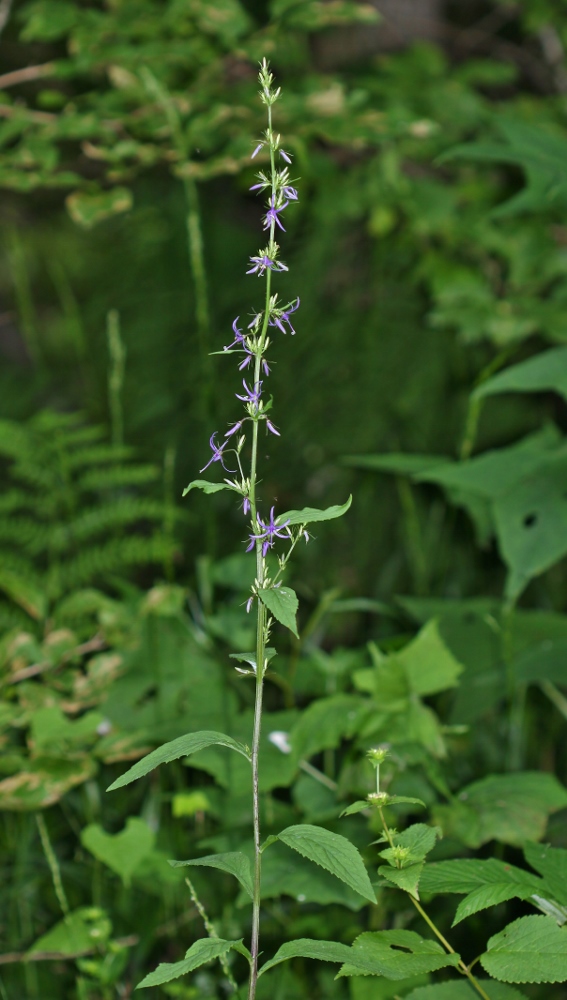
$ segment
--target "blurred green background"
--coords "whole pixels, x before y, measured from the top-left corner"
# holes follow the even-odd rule
[[[476,401],[472,390],[507,367],[567,346],[567,2],[563,0],[376,0],[372,4],[337,0],[1,0],[0,16],[0,658],[4,672],[2,804],[8,900],[18,918],[7,922],[0,996],[92,1000],[129,996],[141,968],[182,953],[175,941],[186,912],[178,882],[163,875],[164,851],[187,852],[170,813],[198,849],[231,850],[249,834],[244,787],[222,805],[229,781],[212,758],[191,774],[189,788],[206,800],[186,803],[186,768],[109,804],[103,793],[110,771],[195,724],[239,732],[249,723],[249,696],[235,679],[227,653],[252,642],[242,606],[249,571],[242,557],[247,527],[228,496],[180,495],[208,459],[208,438],[237,417],[240,377],[233,359],[215,354],[231,341],[231,324],[260,306],[262,284],[244,270],[262,242],[260,201],[248,191],[263,163],[249,158],[264,124],[257,92],[257,63],[266,54],[283,89],[275,123],[292,155],[300,202],[288,207],[281,245],[290,272],[277,281],[283,300],[300,296],[295,335],[274,336],[270,385],[280,437],[267,439],[261,456],[262,498],[280,510],[340,503],[355,495],[349,515],[324,527],[294,558],[291,581],[301,598],[302,647],[290,646],[267,702],[272,729],[291,729],[322,700],[363,697],[370,639],[396,651],[433,615],[441,621],[444,640],[466,668],[460,695],[437,687],[424,710],[431,728],[404,721],[400,794],[419,794],[432,809],[437,796],[494,772],[535,769],[566,779],[562,645],[553,666],[510,668],[515,656],[566,636],[565,491],[534,465],[535,491],[514,514],[529,531],[532,505],[554,494],[552,516],[526,555],[490,507],[517,442],[538,456],[563,445],[566,420],[563,353],[535,387]],[[55,872],[60,862],[71,908],[95,906],[86,923],[112,918],[121,944],[76,968],[16,960],[62,916]],[[310,933],[350,941],[361,927],[355,905],[319,885],[305,910],[281,902],[286,877],[275,875],[267,939]],[[349,730],[341,701],[329,737],[307,749],[344,797],[368,783],[360,755],[376,735],[390,740],[390,729]],[[135,889],[120,888],[90,827],[117,832],[137,809],[150,835]],[[267,827],[294,813],[330,825],[333,808],[291,771],[266,783]],[[420,472],[450,458],[457,466],[499,448],[488,491],[479,495]],[[279,977],[276,997],[347,997],[346,986],[322,972],[314,985],[304,968]],[[496,826],[485,840],[469,839],[447,821],[447,856],[497,840],[495,850],[518,863],[520,839]],[[224,882],[206,900],[225,933],[246,933],[246,922]],[[166,994],[183,998],[226,995],[218,975]],[[383,1000],[394,995],[356,979],[351,1000]],[[372,920],[410,921],[400,904],[383,904]],[[565,804],[552,796],[528,836],[543,837],[547,815]],[[561,998],[563,987],[525,987],[529,997]],[[557,846],[567,846],[560,819],[550,828]],[[74,951],[59,936],[52,950]]]

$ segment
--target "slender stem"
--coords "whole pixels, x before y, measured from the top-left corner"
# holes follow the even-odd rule
[[[256,680],[252,756],[253,828],[254,850],[253,902],[251,941],[251,958],[248,1000],[255,1000],[258,975],[258,968],[261,890],[260,810],[259,789],[259,757],[261,730],[267,625],[265,606],[258,597],[257,604],[256,660]],[[253,534],[258,532],[256,485],[257,475],[259,421],[255,418],[253,427],[249,500],[251,509],[251,519]],[[262,354],[266,340],[270,311],[271,281],[271,268],[266,269],[266,282],[264,316],[254,363],[254,389],[260,382]],[[265,561],[262,549],[262,540],[256,539],[256,585],[259,590],[263,587],[265,576]],[[272,107],[268,104],[268,126],[270,141],[270,152],[272,192],[275,195],[275,160],[272,139]],[[275,224],[272,220],[270,228],[270,243],[274,242]]]
[[[36,815],[36,820],[44,853],[51,872],[54,887],[57,898],[62,911],[65,917],[69,914],[69,906],[62,882],[59,865],[51,843],[43,815],[39,811]]]

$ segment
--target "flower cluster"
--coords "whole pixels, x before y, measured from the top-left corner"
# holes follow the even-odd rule
[[[243,497],[243,514],[252,513],[248,552],[260,544],[263,559],[277,538],[291,538],[286,523],[278,524],[272,507],[268,521],[264,520],[257,511],[255,493],[257,442],[260,423],[264,423],[267,432],[280,437],[280,432],[268,415],[272,405],[264,397],[264,381],[270,374],[270,365],[266,356],[270,345],[269,329],[285,334],[296,332],[291,318],[300,306],[299,297],[280,305],[277,294],[271,294],[272,274],[288,271],[288,267],[279,257],[280,248],[275,238],[276,230],[286,232],[282,216],[290,204],[298,201],[298,195],[289,171],[292,161],[291,154],[281,147],[281,138],[272,128],[271,108],[280,95],[280,90],[273,87],[273,77],[264,59],[259,75],[261,99],[268,109],[268,127],[258,142],[252,154],[252,160],[260,154],[269,155],[269,170],[259,172],[250,190],[268,196],[262,225],[269,242],[250,259],[246,274],[266,279],[265,307],[254,314],[245,329],[237,316],[232,325],[233,340],[224,347],[222,353],[239,354],[238,371],[251,373],[242,380],[243,391],[234,394],[244,406],[245,415],[228,427],[221,444],[217,440],[217,431],[210,438],[212,455],[202,471],[218,461],[224,470],[237,475],[234,481],[224,481]],[[246,440],[246,424],[252,429],[251,474],[245,478],[240,460]],[[234,454],[239,472],[228,469],[225,461],[227,452]]]

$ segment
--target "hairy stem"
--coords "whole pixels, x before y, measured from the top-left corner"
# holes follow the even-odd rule
[[[253,828],[254,850],[253,903],[251,941],[251,958],[248,1000],[255,1000],[258,975],[259,933],[261,894],[260,806],[259,793],[259,755],[261,730],[266,637],[266,609],[261,600],[257,597],[256,666],[256,679],[252,757]],[[250,490],[251,521],[253,533],[258,533],[256,485],[257,473],[259,421],[254,419],[251,461]],[[270,311],[271,271],[268,267],[266,274],[266,285],[264,315],[257,353],[254,362],[254,388],[260,382],[262,354],[266,340]],[[256,584],[259,590],[264,586],[265,565],[261,539],[256,539]],[[271,141],[272,129],[272,108],[268,105],[268,123],[270,138],[270,152],[272,193],[275,193],[275,157]],[[270,244],[274,241],[275,222],[270,226]]]

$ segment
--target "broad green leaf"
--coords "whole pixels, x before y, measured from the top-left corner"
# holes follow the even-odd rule
[[[459,676],[464,668],[454,657],[441,638],[437,622],[433,620],[424,626],[415,639],[396,655],[397,660],[405,670],[412,692],[421,696],[431,695],[457,685]]]
[[[475,913],[515,898],[528,899],[533,895],[533,888],[507,882],[508,883],[496,883],[476,888],[459,904],[452,926],[454,926]]]
[[[561,346],[541,353],[532,358],[510,367],[482,383],[474,392],[473,396],[480,398],[495,394],[513,392],[537,392],[554,391],[561,395],[567,400],[567,347]]]
[[[344,738],[351,738],[355,733],[359,724],[361,713],[367,711],[367,706],[361,697],[347,694],[338,694],[327,698],[320,698],[315,701],[303,712],[290,734],[290,742],[294,756],[299,760],[307,760],[324,749],[336,749]]]
[[[480,958],[482,966],[489,975],[501,981],[513,983],[553,983],[567,981],[567,930],[559,927],[550,916],[528,916],[517,919],[489,940],[487,950]]]
[[[261,899],[272,899],[286,896],[301,904],[317,903],[322,906],[335,904],[345,907],[352,912],[357,912],[366,904],[361,895],[339,880],[326,870],[316,865],[274,838],[276,842],[263,854],[262,863]],[[249,905],[249,898],[243,891],[238,898],[238,905]]]
[[[418,988],[405,996],[405,1000],[478,1000],[479,993],[467,982],[451,981],[443,983]],[[491,1000],[525,1000],[525,995],[505,984],[475,977]]]
[[[88,230],[105,219],[117,214],[130,210],[133,205],[132,191],[124,187],[116,186],[108,190],[88,191],[75,191],[66,197],[66,206],[73,221]]]
[[[129,817],[124,829],[116,834],[108,834],[100,824],[92,824],[86,827],[81,833],[81,843],[95,857],[117,874],[122,880],[125,886],[129,886],[132,876],[142,860],[151,853],[155,842],[155,835],[145,821],[136,817]]]
[[[258,590],[258,596],[269,611],[278,621],[286,627],[299,639],[297,628],[296,617],[298,606],[298,600],[296,594],[291,588],[283,587],[277,587],[273,588],[263,588]]]
[[[213,494],[225,490],[234,489],[225,483],[213,483],[203,480],[194,480],[185,488],[181,497],[185,497],[192,489],[196,488],[207,494]]]
[[[419,900],[418,884],[424,867],[424,862],[419,862],[402,868],[398,868],[387,866],[380,866],[377,871],[381,876],[399,888],[409,893]]]
[[[281,946],[274,957],[263,965],[260,970],[260,975],[279,964],[295,957],[303,957],[330,962],[343,963],[348,960],[351,950],[349,946],[331,941],[321,941],[303,938],[288,942]]]
[[[548,816],[552,813],[567,806],[567,791],[552,774],[535,772],[522,772],[505,775],[491,775],[468,786],[460,792],[455,802],[450,805],[439,805],[434,808],[435,819],[446,835],[455,836],[470,847],[478,847],[492,839],[519,846],[529,840],[539,840],[545,832]]]
[[[409,849],[414,860],[420,859],[424,859],[427,855],[434,847],[438,838],[443,835],[439,827],[432,827],[422,823],[418,823],[412,825],[400,834],[395,834],[393,837],[395,845],[405,847]]]
[[[351,1000],[396,1000],[400,997],[406,997],[409,990],[429,984],[432,974],[426,973],[418,976],[413,976],[407,979],[395,982],[381,977],[359,975],[351,978],[349,982],[350,996]]]
[[[554,848],[544,844],[529,843],[524,846],[524,856],[526,860],[544,879],[553,898],[563,905],[567,905],[567,851],[560,848]]]
[[[367,932],[360,935],[353,944],[349,961],[340,969],[339,976],[374,975],[381,976],[393,980],[400,980],[450,966],[457,966],[460,958],[457,954],[447,954],[437,942],[424,939],[414,932],[403,930],[390,930],[392,931]]]
[[[251,898],[253,894],[253,885],[250,861],[248,857],[239,851],[206,856],[196,859],[184,861],[169,861],[170,865],[175,868],[189,866],[212,867],[234,875]]]
[[[305,824],[287,828],[278,835],[278,839],[291,848],[328,871],[372,903],[377,901],[366,869],[358,850],[345,838],[321,827]]]
[[[285,521],[292,525],[305,524],[325,521],[338,518],[347,512],[352,503],[352,494],[347,501],[342,505],[335,505],[325,509],[319,509],[307,507],[301,510],[291,510],[279,515],[276,519],[276,523],[282,525]]]
[[[197,733],[187,734],[161,746],[138,762],[108,787],[107,791],[115,790],[128,784],[145,775],[161,764],[188,756],[212,745],[218,745],[227,747],[236,751],[249,760],[250,758],[248,750],[244,745],[224,734],[212,731],[203,731]]]
[[[137,989],[158,986],[176,979],[196,969],[214,959],[223,957],[240,942],[233,942],[215,938],[206,938],[197,941],[189,948],[183,960],[176,963],[161,963],[156,970],[148,975],[138,984]]]
[[[98,949],[109,937],[112,929],[111,924],[104,911],[93,907],[83,907],[70,913],[44,934],[29,948],[27,954],[32,955],[39,953],[52,953],[54,957],[87,954]]]
[[[531,889],[532,893],[543,892],[544,884],[540,878],[511,864],[505,863],[494,858],[485,860],[477,859],[459,859],[428,863],[420,881],[421,891],[429,893],[446,893],[469,894],[480,888],[491,885],[508,884],[522,888]]]

